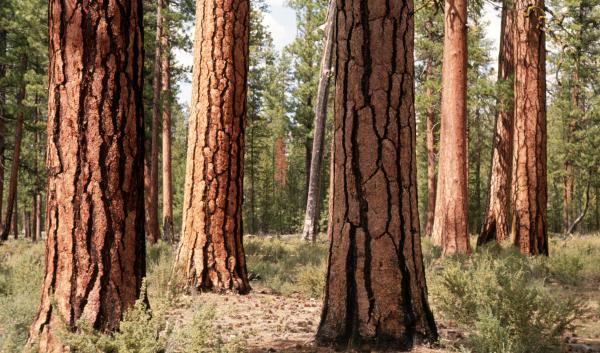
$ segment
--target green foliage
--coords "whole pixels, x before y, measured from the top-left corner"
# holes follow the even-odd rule
[[[467,259],[458,257],[446,259],[441,269],[434,270],[430,277],[430,286],[435,306],[444,317],[455,322],[462,328],[471,332],[467,340],[467,347],[478,353],[514,353],[557,352],[561,351],[561,337],[567,330],[572,328],[575,320],[581,316],[584,308],[582,303],[576,299],[559,297],[556,292],[544,286],[538,277],[543,269],[543,263],[536,259],[525,257],[511,250],[493,249],[484,249]]]
[[[256,276],[261,284],[275,291],[283,294],[300,293],[313,298],[318,298],[322,297],[325,280],[325,271],[327,248],[325,243],[308,244],[296,238],[267,238],[254,237],[245,239],[245,247],[249,271]]]
[[[21,350],[27,340],[29,327],[34,317],[39,304],[40,294],[39,286],[43,276],[43,257],[44,247],[42,243],[33,244],[22,241],[10,241],[3,243],[0,247],[0,352],[17,352]]]

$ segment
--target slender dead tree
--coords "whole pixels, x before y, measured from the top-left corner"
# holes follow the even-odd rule
[[[246,116],[248,60],[249,44],[249,0],[235,0],[228,2],[217,0],[196,0],[196,35],[195,39],[191,111],[189,125],[186,177],[184,196],[182,237],[176,260],[176,268],[183,274],[189,289],[246,293],[250,290],[244,253],[242,219],[244,135],[244,127]]]
[[[548,254],[547,213],[547,146],[546,113],[545,51],[544,16],[544,0],[516,0],[515,29],[515,67],[514,104],[515,114],[513,160],[514,175],[512,196],[513,234],[514,243],[522,253],[531,255]]]
[[[72,0],[49,0],[49,84],[47,168],[48,172],[45,273],[43,282],[40,307],[30,330],[29,346],[43,353],[60,353],[71,351],[61,343],[58,334],[63,329],[74,330],[77,321],[82,320],[95,329],[104,332],[117,330],[124,312],[133,306],[140,293],[142,279],[145,275],[145,247],[143,190],[144,122],[142,102],[143,82],[143,43],[142,0],[99,0],[92,3]]]
[[[513,154],[514,115],[512,87],[514,87],[514,33],[515,19],[514,0],[504,0],[502,9],[500,43],[498,66],[498,84],[499,98],[497,104],[498,109],[496,116],[494,137],[492,151],[492,162],[490,171],[488,201],[486,213],[478,240],[478,245],[493,241],[501,242],[508,238],[510,225],[509,218],[510,197],[512,170]],[[511,92],[507,92],[509,86]]]
[[[421,249],[417,196],[416,163],[416,128],[414,102],[414,29],[412,0],[393,0],[338,0],[337,4],[335,72],[336,78],[332,173],[332,193],[330,201],[329,235],[331,242],[323,311],[317,337],[319,344],[364,349],[408,349],[416,342],[437,340],[437,331],[428,303]]]
[[[318,223],[320,210],[321,182],[323,158],[324,151],[325,129],[329,96],[330,77],[335,29],[334,25],[336,20],[335,0],[331,0],[329,6],[326,25],[325,36],[325,43],[322,60],[317,95],[317,102],[315,110],[314,132],[311,163],[308,190],[307,202],[303,232],[303,240],[315,242],[318,229]]]
[[[434,221],[432,237],[434,243],[441,246],[445,255],[457,252],[466,253],[471,253],[468,234],[467,143],[467,106],[466,91],[467,69],[467,0],[446,0],[444,13],[445,23],[442,75],[441,125],[440,136],[438,179]]]

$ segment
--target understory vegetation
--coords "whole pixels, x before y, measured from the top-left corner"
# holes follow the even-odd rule
[[[551,241],[551,257],[524,257],[510,247],[491,246],[479,249],[471,257],[459,256],[441,259],[439,250],[425,239],[423,246],[431,302],[442,332],[441,346],[447,351],[488,353],[564,352],[564,337],[574,332],[582,332],[592,338],[600,336],[600,293],[600,235],[589,235],[565,238],[553,237]],[[244,340],[233,333],[216,332],[212,326],[216,308],[210,305],[199,305],[179,290],[181,286],[171,281],[173,248],[164,242],[148,248],[148,275],[143,288],[150,304],[141,299],[124,318],[120,332],[110,335],[103,335],[82,324],[76,333],[61,333],[74,352],[141,352],[208,352],[235,353],[244,351]],[[253,289],[279,295],[297,295],[317,299],[322,296],[327,249],[325,239],[309,246],[295,237],[253,237],[246,238],[245,245]],[[28,329],[36,310],[40,294],[37,286],[42,281],[44,244],[20,240],[4,243],[0,248],[0,352],[21,352],[27,339]],[[443,333],[449,330],[460,334],[451,337]]]

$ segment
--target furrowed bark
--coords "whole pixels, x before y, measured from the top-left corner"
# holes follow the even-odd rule
[[[205,290],[221,292],[232,291],[243,294],[250,290],[243,246],[242,212],[243,188],[244,125],[246,116],[249,25],[249,0],[235,0],[223,3],[217,0],[197,0],[196,29],[192,93],[192,102],[189,127],[186,178],[184,196],[182,238],[176,260],[176,268],[184,275],[188,288],[195,290]]]
[[[303,232],[303,240],[315,242],[318,229],[318,224],[320,209],[321,181],[324,147],[325,123],[326,125],[329,93],[330,77],[335,29],[334,27],[336,11],[336,7],[335,0],[331,0],[329,6],[327,19],[325,43],[321,66],[321,72],[319,80],[315,113],[314,132],[309,184]]]
[[[143,55],[142,0],[103,0],[84,2],[49,0],[49,86],[47,163],[48,179],[46,219],[46,260],[40,307],[30,330],[29,345],[43,353],[60,353],[70,351],[60,341],[59,332],[64,329],[74,331],[77,320],[82,320],[95,329],[104,332],[117,330],[124,312],[133,306],[139,296],[142,279],[145,275],[145,255],[143,167],[144,139],[142,96],[143,86]]]
[[[167,241],[174,241],[175,236],[174,232],[173,217],[172,184],[172,166],[171,139],[171,89],[170,68],[171,64],[169,36],[168,31],[163,29],[162,44],[161,43],[162,51],[162,124],[162,154],[163,212],[163,238]],[[168,0],[163,0],[165,8],[168,8]]]
[[[433,242],[443,248],[443,255],[449,255],[457,252],[464,253],[471,253],[468,234],[467,166],[467,107],[466,90],[467,68],[467,5],[466,0],[446,0],[444,13],[445,19],[445,26],[442,74],[442,96],[441,109],[440,152],[435,213],[432,237]]]
[[[502,9],[500,43],[498,66],[498,82],[500,86],[499,98],[497,102],[498,109],[496,117],[492,154],[492,162],[490,172],[488,200],[486,213],[478,240],[478,246],[492,241],[501,242],[508,238],[510,225],[509,220],[510,197],[512,173],[514,122],[513,96],[505,91],[505,83],[510,83],[510,88],[514,87],[514,39],[515,13],[513,0],[504,0]]]
[[[538,255],[548,255],[547,210],[547,154],[545,56],[545,41],[543,16],[544,0],[516,0],[515,67],[515,112],[513,169],[515,168],[513,186],[514,243],[523,254]]]
[[[334,131],[329,229],[331,242],[323,311],[317,337],[318,344],[336,346],[341,349],[408,349],[416,342],[437,340],[437,331],[428,303],[421,249],[417,196],[416,165],[416,129],[414,103],[414,65],[413,52],[414,40],[413,5],[411,0],[374,1],[338,0],[337,4],[335,72],[336,78]]]

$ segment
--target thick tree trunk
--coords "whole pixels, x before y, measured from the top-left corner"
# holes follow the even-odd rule
[[[435,136],[434,128],[435,122],[435,115],[433,106],[428,106],[426,114],[426,136],[427,158],[427,202],[426,223],[425,234],[431,237],[433,230],[434,216],[435,212],[436,192],[436,159]],[[427,77],[430,78],[432,69],[432,63],[429,59],[426,70]],[[426,95],[429,101],[433,95],[431,87],[427,87],[426,91]]]
[[[478,241],[478,245],[493,241],[502,242],[509,236],[509,216],[513,153],[514,116],[512,88],[514,84],[514,39],[515,13],[513,0],[504,0],[502,9],[500,43],[498,63],[498,75],[499,97],[497,104],[498,108],[496,118],[493,144],[492,149],[492,162],[490,171],[489,188],[487,208]],[[511,93],[507,92],[507,83],[510,83]]]
[[[441,109],[440,152],[435,213],[432,237],[434,243],[441,246],[445,255],[457,252],[466,253],[471,253],[468,234],[467,166],[467,111],[466,100],[467,58],[467,0],[445,0],[445,27],[442,75],[442,96]]]
[[[162,64],[161,55],[162,29],[162,16],[163,0],[157,0],[156,21],[155,56],[154,57],[153,88],[151,131],[150,160],[150,195],[148,209],[147,237],[152,243],[156,243],[160,238],[159,220],[158,211],[158,176],[159,162],[158,158],[159,152],[159,139],[161,115],[161,91],[162,83],[161,68]]]
[[[339,0],[337,4],[336,78],[334,132],[329,231],[331,242],[329,264],[322,317],[317,336],[318,343],[336,345],[340,348],[354,347],[363,350],[383,348],[409,349],[416,342],[437,340],[437,331],[428,303],[421,249],[417,196],[416,163],[416,126],[414,113],[413,6],[412,1],[356,0]]]
[[[513,190],[513,203],[515,223],[513,240],[522,253],[535,255],[548,253],[547,216],[547,171],[546,99],[544,17],[544,0],[516,0],[515,69],[515,100],[514,153],[513,168],[515,168],[515,176]]]
[[[171,91],[170,68],[171,62],[169,37],[168,32],[163,29],[162,46],[162,96],[163,100],[162,111],[162,154],[163,212],[163,236],[166,241],[174,241],[173,209],[172,172],[171,133]],[[168,7],[168,0],[164,0],[164,7]]]
[[[15,135],[13,157],[11,168],[11,173],[9,183],[9,188],[7,198],[5,219],[2,233],[0,237],[3,240],[8,239],[11,227],[11,223],[16,206],[17,198],[18,177],[20,160],[20,155],[23,135],[24,123],[24,108],[23,101],[26,95],[26,89],[25,82],[23,79],[17,99],[17,104],[19,108],[17,115],[15,130]],[[21,57],[21,69],[24,75],[28,65],[28,61],[26,56]]]
[[[92,4],[49,0],[49,89],[47,166],[48,174],[46,234],[46,262],[40,307],[30,331],[29,345],[39,345],[39,351],[45,353],[68,352],[57,334],[63,328],[73,330],[78,320],[83,320],[93,328],[102,332],[116,330],[124,312],[133,306],[140,293],[142,279],[145,275],[145,248],[143,208],[143,168],[144,138],[142,96],[143,88],[143,55],[142,0],[100,0]]]
[[[250,289],[247,273],[243,243],[242,215],[243,185],[244,127],[246,115],[249,25],[249,0],[234,0],[230,2],[197,0],[192,102],[189,126],[186,180],[185,184],[182,238],[176,261],[187,281],[187,285],[193,289],[247,293]]]
[[[320,210],[321,180],[324,149],[325,126],[327,118],[330,78],[335,28],[334,27],[336,11],[336,4],[335,0],[331,0],[329,6],[326,27],[326,35],[317,95],[317,103],[315,111],[314,133],[313,142],[309,184],[306,209],[303,232],[303,238],[307,241],[315,241],[316,237]]]

